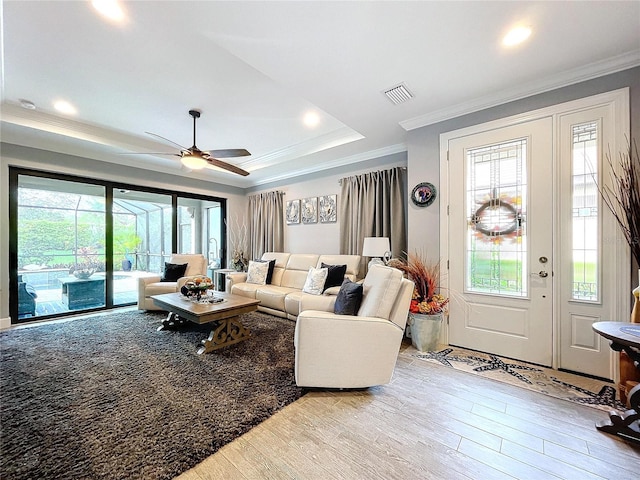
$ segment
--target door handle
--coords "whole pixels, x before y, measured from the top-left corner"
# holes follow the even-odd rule
[[[532,275],[534,275],[538,276],[542,278],[544,278],[548,277],[549,273],[543,270],[537,273],[532,273]]]

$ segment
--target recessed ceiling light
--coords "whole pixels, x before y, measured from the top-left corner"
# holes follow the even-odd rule
[[[54,108],[61,113],[69,115],[75,115],[77,112],[76,108],[70,103],[68,101],[64,100],[59,100],[54,102]]]
[[[32,102],[28,100],[24,99],[19,99],[19,102],[21,107],[27,109],[34,110],[36,109],[36,105]]]
[[[309,112],[305,114],[303,118],[303,122],[306,126],[311,128],[315,127],[319,124],[320,120],[320,119],[319,115],[315,112]]]
[[[503,40],[503,45],[508,46],[514,46],[521,43],[527,39],[531,34],[533,30],[529,27],[525,26],[519,26],[514,28],[506,34]]]
[[[110,20],[117,21],[119,22],[124,20],[124,12],[120,4],[117,0],[92,0],[92,4],[95,9],[102,15]]]

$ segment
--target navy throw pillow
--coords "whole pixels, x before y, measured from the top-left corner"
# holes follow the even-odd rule
[[[255,262],[258,262],[263,263],[268,262],[269,264],[268,270],[266,278],[266,284],[271,284],[272,279],[276,261],[275,259],[269,261],[265,260],[255,260]]]
[[[334,307],[334,313],[344,315],[356,315],[359,309],[363,295],[363,288],[362,284],[356,283],[348,279],[345,279],[338,293]]]
[[[188,264],[173,264],[165,261],[165,267],[164,272],[161,278],[161,282],[176,282],[179,278],[183,277],[187,268]]]
[[[328,274],[324,286],[323,291],[331,287],[338,286],[342,285],[343,281],[344,281],[347,267],[347,265],[329,265],[322,262],[321,264],[321,268],[328,268]]]

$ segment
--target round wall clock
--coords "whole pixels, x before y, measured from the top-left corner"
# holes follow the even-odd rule
[[[411,195],[411,199],[414,204],[421,207],[425,207],[431,205],[436,198],[437,194],[436,187],[432,184],[427,182],[423,182],[416,185],[413,189]]]

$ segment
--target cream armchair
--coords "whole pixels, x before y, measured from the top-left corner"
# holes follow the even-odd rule
[[[346,388],[362,388],[389,383],[392,376],[403,336],[414,286],[413,282],[406,280],[398,269],[375,264],[368,272],[363,282],[363,300],[356,316],[335,314],[331,311],[305,310],[299,314],[296,325],[294,342],[295,346],[295,376],[297,385],[303,387]]]
[[[157,275],[151,274],[138,278],[138,310],[161,310],[154,303],[150,296],[155,295],[177,292],[191,277],[199,275],[206,275],[207,271],[207,263],[205,257],[201,254],[173,254],[168,263],[177,264],[187,264],[187,268],[185,272],[185,276],[179,279],[175,282],[161,282],[161,275]]]

